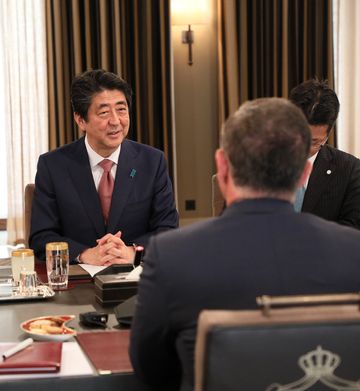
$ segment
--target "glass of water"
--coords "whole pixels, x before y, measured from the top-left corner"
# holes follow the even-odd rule
[[[67,289],[68,284],[69,264],[69,256],[68,243],[64,242],[52,242],[46,244],[46,262],[48,281],[51,288],[55,290],[60,290]]]
[[[34,253],[32,249],[16,249],[18,250],[13,250],[11,254],[11,259],[12,273],[14,281],[18,284],[19,283],[20,275],[20,270],[34,271]]]
[[[37,280],[37,276],[36,271],[30,271],[23,269],[20,272],[19,291],[21,295],[28,296],[34,296],[36,292]]]

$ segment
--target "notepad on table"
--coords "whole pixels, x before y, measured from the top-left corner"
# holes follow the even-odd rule
[[[98,373],[102,375],[114,373],[132,373],[133,369],[131,365],[128,353],[129,341],[130,335],[128,330],[120,330],[118,331],[108,331],[88,332],[78,333],[76,337],[80,345],[96,369]]]
[[[62,352],[62,342],[36,342],[23,350],[4,360],[0,360],[0,374],[43,373],[50,373],[60,371]],[[0,356],[12,346],[8,344],[0,345]]]

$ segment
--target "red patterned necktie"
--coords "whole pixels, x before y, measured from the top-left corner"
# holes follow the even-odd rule
[[[100,180],[98,188],[98,192],[102,209],[105,224],[107,224],[109,213],[111,202],[112,194],[114,186],[114,180],[111,174],[111,169],[114,163],[108,159],[104,159],[98,164],[104,171]]]

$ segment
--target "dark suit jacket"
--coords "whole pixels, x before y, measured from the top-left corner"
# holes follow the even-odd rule
[[[314,164],[313,169],[304,198],[302,209],[303,212],[309,212],[328,220],[335,221],[341,224],[352,226],[360,230],[360,160],[351,155],[327,145],[325,145],[320,150]]]
[[[44,258],[45,243],[53,241],[65,241],[69,243],[70,259],[74,259],[83,250],[96,245],[96,239],[100,238],[108,232],[115,233],[120,229],[123,233],[122,239],[129,244],[133,242],[146,245],[150,234],[178,226],[178,216],[175,206],[172,188],[165,159],[162,152],[154,148],[128,140],[123,141],[117,169],[108,225],[104,225],[99,198],[95,186],[83,137],[72,143],[40,156],[37,169],[31,222],[30,247],[34,249],[37,257]]]
[[[138,302],[132,328],[130,355],[136,373],[146,382],[156,384],[178,376],[180,362],[184,375],[183,390],[190,390],[193,379],[193,351],[197,318],[201,309],[249,309],[256,308],[255,298],[260,295],[309,294],[360,291],[360,231],[324,220],[312,214],[294,212],[293,205],[284,201],[269,199],[260,199],[239,202],[228,207],[221,216],[193,225],[156,236],[150,241],[138,290]]]

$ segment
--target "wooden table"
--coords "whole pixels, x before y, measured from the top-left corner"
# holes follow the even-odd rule
[[[111,308],[102,308],[95,300],[93,283],[89,280],[85,281],[72,281],[69,285],[69,289],[64,291],[57,292],[53,298],[42,300],[0,302],[1,338],[1,342],[9,342],[20,341],[26,337],[19,326],[25,320],[39,316],[73,314],[77,318],[68,325],[79,331],[87,330],[79,322],[79,313],[98,310],[109,312],[109,317],[108,326],[113,329],[118,328],[116,319]],[[1,381],[0,375],[0,391],[46,391],[83,390],[90,391],[94,390],[119,391],[145,391],[154,389],[143,384],[136,378],[134,374],[125,374],[97,375],[94,370],[94,375],[90,376],[76,377],[64,377],[15,380],[16,381]],[[45,266],[36,264],[41,276],[41,269]]]

